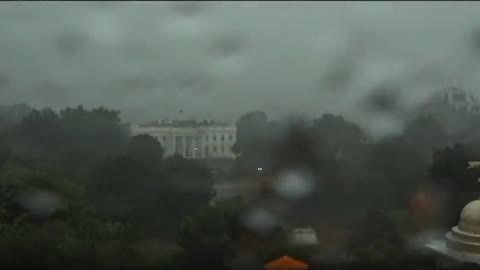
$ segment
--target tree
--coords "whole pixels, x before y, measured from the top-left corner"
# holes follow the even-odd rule
[[[369,138],[361,128],[354,123],[345,120],[343,117],[330,114],[325,114],[319,119],[314,119],[314,126],[317,133],[321,135],[324,141],[324,147],[326,147],[325,151],[329,151],[332,159],[340,158],[341,159],[357,159],[364,158],[368,149]]]
[[[80,203],[79,199],[82,195],[83,191],[81,187],[63,179],[57,179],[42,172],[33,170],[13,164],[10,164],[0,172],[0,204],[5,219],[2,221],[16,222],[25,219],[34,219],[48,217],[61,213],[70,208],[75,206]]]
[[[404,130],[403,135],[407,144],[412,146],[419,150],[420,154],[424,155],[426,158],[430,158],[433,151],[440,147],[443,147],[449,144],[451,138],[441,124],[432,117],[423,116],[419,116],[412,120],[407,123]]]
[[[241,116],[236,124],[237,128],[237,139],[235,144],[232,150],[238,155],[245,154],[254,151],[258,150],[258,147],[265,147],[267,142],[268,134],[267,116],[265,112],[261,111],[252,111]]]
[[[154,168],[150,160],[143,159],[139,160],[129,157],[121,157],[105,160],[94,170],[88,188],[92,200],[102,216],[111,220],[128,222],[134,225],[138,231],[167,240],[174,236],[180,222],[184,217],[194,212],[200,207],[207,205],[212,196],[212,182],[208,169],[198,162],[177,157],[168,158],[159,165]]]
[[[57,113],[50,109],[45,109],[41,110],[34,110],[23,118],[21,122],[17,124],[9,135],[9,142],[13,145],[15,153],[23,159],[38,161],[46,158],[47,154],[55,151],[59,151],[60,147],[58,143],[62,141],[62,131],[59,117]]]
[[[272,139],[270,125],[267,120],[267,116],[265,112],[261,111],[252,111],[241,116],[236,124],[237,128],[236,142],[232,149],[237,156],[235,163],[235,174],[244,177],[250,177],[258,173],[258,168],[264,169],[269,167],[270,155],[269,149]]]
[[[233,235],[235,223],[234,222],[235,215],[238,214],[238,206],[229,202],[224,202],[212,207],[205,207],[192,217],[187,219],[182,223],[179,241],[180,246],[188,252],[197,254],[204,259],[215,259],[219,257],[222,258],[225,252],[231,247],[231,243],[235,236]]]
[[[6,162],[10,159],[11,155],[11,148],[8,146],[0,143],[0,169],[3,167]]]
[[[68,107],[60,112],[61,120],[65,138],[67,145],[76,145],[75,150],[80,150],[90,153],[94,156],[104,158],[108,156],[116,155],[123,152],[128,139],[128,130],[126,125],[121,122],[120,117],[120,112],[115,110],[109,110],[102,107],[86,110],[81,105],[74,109]]]
[[[208,206],[201,209],[195,214],[183,221],[181,227],[178,240],[179,245],[183,248],[182,261],[187,264],[182,267],[195,266],[207,266],[220,269],[225,268],[226,262],[230,260],[235,252],[235,245],[236,241],[240,240],[244,230],[241,224],[241,215],[246,205],[239,199],[233,199],[220,202],[212,206]]]
[[[25,104],[14,104],[16,105],[6,106],[0,106],[0,131],[6,130],[12,128],[12,127],[20,122],[24,116],[31,112],[32,109],[27,105]]]
[[[129,249],[127,243],[132,240],[127,227],[120,224],[111,224],[105,223],[96,218],[84,197],[84,193],[81,187],[74,182],[67,179],[58,179],[42,172],[15,165],[10,164],[0,172],[0,259],[3,265],[14,267],[23,267],[29,264],[51,268],[73,265],[77,267],[99,266],[104,265],[115,265],[116,262],[125,263],[135,258]]]
[[[394,222],[387,216],[388,212],[381,209],[381,204],[378,204],[370,208],[363,220],[355,232],[350,242],[349,251],[361,261],[374,262],[385,262],[401,258],[404,254],[405,242]]]
[[[102,216],[114,220],[126,220],[133,219],[135,214],[138,213],[138,203],[150,194],[142,195],[147,182],[152,180],[152,175],[148,168],[139,162],[129,157],[120,157],[107,159],[99,164],[92,174],[88,186],[89,195]]]
[[[153,137],[149,135],[143,134],[145,135],[138,135],[131,138],[128,143],[127,150],[128,156],[146,165],[151,166],[159,166],[163,156],[163,150],[160,143]]]
[[[406,205],[413,193],[428,180],[428,166],[429,162],[424,156],[420,154],[418,149],[407,144],[402,136],[391,136],[381,140],[374,145],[369,155],[364,164],[365,168],[364,174],[359,184],[362,185],[368,195],[368,199],[380,199],[384,201],[384,204],[397,205]]]
[[[433,160],[430,170],[430,176],[433,184],[447,192],[448,196],[448,203],[446,203],[447,210],[446,208],[447,221],[445,226],[451,227],[457,224],[461,209],[470,201],[474,199],[479,194],[472,194],[476,189],[477,184],[474,177],[477,172],[468,171],[467,169],[469,161],[475,160],[475,155],[470,149],[463,145],[458,144],[453,147],[449,147],[439,150],[434,153]]]
[[[164,220],[164,225],[166,230],[174,231],[178,231],[178,225],[182,219],[194,213],[199,209],[207,205],[213,197],[214,193],[213,186],[213,178],[208,168],[200,161],[189,159],[185,159],[180,156],[173,156],[164,160],[162,168],[162,177],[164,181],[161,188],[163,200],[159,211],[162,211],[162,216]]]
[[[17,159],[26,161],[66,177],[84,180],[96,162],[110,156],[117,155],[125,151],[125,147],[128,139],[128,131],[125,125],[121,123],[118,111],[105,109],[101,107],[86,111],[81,105],[76,108],[67,108],[58,113],[50,109],[34,110],[25,116],[22,121],[7,133],[7,140],[12,147],[12,155]]]
[[[313,128],[302,122],[292,122],[294,123],[287,124],[283,136],[278,139],[273,146],[272,154],[273,162],[272,167],[274,171],[296,168],[300,166],[305,167],[312,171],[318,171],[319,166],[323,165],[325,158],[323,150],[322,152],[323,141],[321,135]]]
[[[247,203],[240,198],[233,198],[220,201],[213,206],[204,207],[196,213],[183,221],[179,235],[178,242],[184,251],[181,257],[181,261],[185,263],[178,267],[183,268],[208,266],[209,268],[226,269],[240,269],[247,266],[255,268],[262,267],[266,261],[293,251],[288,244],[286,232],[280,227],[276,227],[268,233],[260,233],[245,225],[244,220],[245,215],[251,211],[253,206]],[[248,262],[235,260],[247,254],[252,258]]]

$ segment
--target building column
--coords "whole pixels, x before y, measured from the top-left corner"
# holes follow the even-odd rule
[[[170,145],[168,145],[172,148],[169,149],[169,154],[170,152],[172,156],[173,155],[175,154],[175,137],[172,133],[172,135],[169,135],[168,140],[169,138]]]
[[[194,135],[193,138],[193,154],[194,158],[198,158],[197,154],[198,150],[197,145],[197,135]]]
[[[208,145],[208,142],[204,135],[201,140],[202,141],[202,145],[203,149],[202,148],[203,154],[203,158],[206,158],[204,159],[208,158],[208,154],[206,149]],[[207,134],[208,136],[208,133]]]
[[[174,155],[175,153],[175,149],[176,151],[175,146],[176,142],[175,139],[175,135],[173,134],[169,134],[167,139],[169,142],[170,143],[169,146],[170,147],[169,150],[168,149],[170,155]]]
[[[179,150],[180,142],[180,136],[176,135],[174,135],[174,143],[173,154],[180,154],[179,152],[180,148]]]
[[[186,156],[186,136],[182,136],[183,152],[182,154],[185,159]]]

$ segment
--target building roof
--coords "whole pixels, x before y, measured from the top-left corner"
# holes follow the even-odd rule
[[[269,270],[278,270],[276,269],[282,270],[286,269],[284,270],[290,269],[288,270],[297,269],[308,269],[308,264],[302,261],[294,259],[288,256],[284,256],[282,257],[272,261],[265,265],[265,268]]]
[[[175,120],[173,121],[154,121],[144,124],[139,124],[138,127],[225,127],[232,126],[231,124],[222,122],[218,122],[210,120],[210,121],[206,120],[202,121],[188,120]]]

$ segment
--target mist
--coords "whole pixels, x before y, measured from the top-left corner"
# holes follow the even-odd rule
[[[475,33],[480,25],[478,14],[480,6],[471,2],[408,3],[380,2],[349,3],[345,2],[280,2],[272,3],[250,2],[185,2],[73,3],[51,2],[35,3],[13,2],[0,5],[0,59],[0,99],[2,104],[26,103],[36,107],[60,108],[82,104],[88,107],[103,105],[120,109],[125,120],[136,122],[175,116],[183,108],[185,117],[210,118],[233,121],[246,111],[261,108],[274,118],[280,118],[294,113],[314,117],[326,112],[338,113],[365,122],[375,119],[381,129],[392,129],[403,121],[402,113],[423,100],[440,87],[454,86],[477,92],[478,54]],[[398,95],[396,111],[377,116],[368,112],[364,100],[380,88],[389,88]]]
[[[465,204],[478,205],[478,168],[467,168],[470,161],[480,160],[480,104],[479,100],[480,6],[473,2],[271,2],[16,2],[0,4],[0,264],[22,266],[29,263],[63,268],[71,263],[79,267],[150,267],[182,270],[207,266],[211,269],[262,269],[287,255],[314,269],[329,269],[330,265],[345,265],[348,269],[368,263],[415,269],[437,269],[439,250],[433,252],[431,242],[446,246],[445,234],[458,224],[469,223],[473,234],[480,223],[475,211],[463,218]]]

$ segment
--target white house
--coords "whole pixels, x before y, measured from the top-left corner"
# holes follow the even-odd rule
[[[236,141],[236,126],[231,124],[216,123],[212,121],[197,122],[192,120],[186,120],[182,121],[164,121],[141,125],[135,125],[131,127],[131,135],[147,134],[156,138],[161,144],[165,151],[165,156],[171,156],[175,154],[179,154],[186,158],[193,158],[202,159],[206,158],[219,159],[233,159],[237,156],[232,152],[232,148]]]

